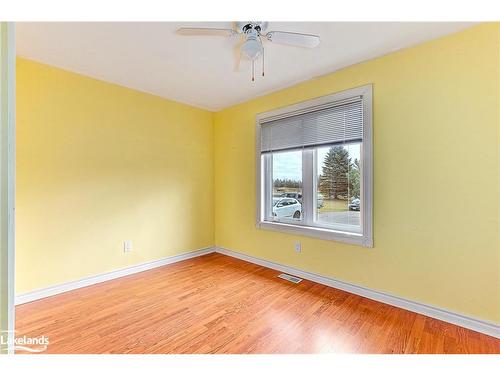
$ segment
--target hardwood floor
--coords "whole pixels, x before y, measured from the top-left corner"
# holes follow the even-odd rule
[[[46,353],[318,353],[322,352],[373,353],[500,353],[500,340],[469,330],[306,280],[296,284],[277,278],[279,272],[219,254],[211,254],[18,306],[16,310],[17,336],[47,336],[51,342]]]

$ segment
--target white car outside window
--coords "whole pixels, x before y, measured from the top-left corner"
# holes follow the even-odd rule
[[[287,218],[300,219],[301,215],[302,206],[296,199],[292,198],[273,198],[273,207],[272,211],[274,217],[278,219],[281,218]]]

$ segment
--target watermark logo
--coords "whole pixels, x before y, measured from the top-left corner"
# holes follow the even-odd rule
[[[36,337],[31,337],[24,335],[16,338],[16,331],[0,331],[0,348],[2,348],[2,351],[7,351],[10,347],[15,351],[26,351],[32,353],[38,353],[43,352],[48,349],[49,342],[49,338],[43,335]]]

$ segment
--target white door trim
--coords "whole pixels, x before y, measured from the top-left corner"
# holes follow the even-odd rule
[[[2,237],[0,244],[0,282],[1,286],[0,311],[7,311],[7,327],[0,328],[8,331],[8,354],[13,353],[14,323],[15,308],[14,303],[14,293],[15,251],[14,247],[15,231],[14,225],[15,221],[15,92],[15,23],[0,22],[0,132],[0,192],[1,215],[0,222],[0,237]]]

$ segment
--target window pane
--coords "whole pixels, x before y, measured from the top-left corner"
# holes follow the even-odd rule
[[[293,220],[298,221],[302,219],[302,151],[290,151],[286,152],[278,152],[272,154],[272,180],[273,184],[272,213],[274,219],[279,220]]]
[[[316,224],[320,226],[332,227],[339,230],[348,231],[361,232],[360,211],[361,207],[360,202],[360,177],[361,143],[352,143],[354,144],[322,147],[317,148],[315,153],[317,169],[317,184],[316,188],[317,200],[315,219]]]

